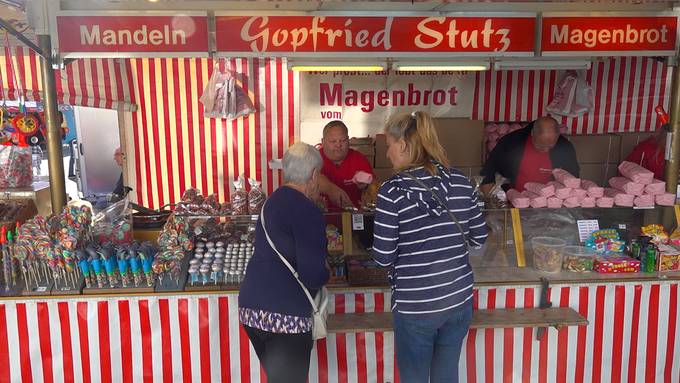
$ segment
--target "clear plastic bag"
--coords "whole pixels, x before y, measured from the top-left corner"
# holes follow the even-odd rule
[[[266,199],[266,196],[264,192],[261,187],[261,182],[257,181],[253,179],[248,179],[251,186],[251,190],[248,194],[248,198],[249,214],[254,215],[259,215]]]
[[[218,65],[216,65],[209,81],[200,99],[204,106],[204,116],[209,118],[213,117],[218,118],[233,119],[253,113],[255,109],[249,97],[237,83],[234,73],[230,70],[220,71]]]
[[[108,243],[119,244],[130,243],[133,241],[132,222],[132,210],[129,205],[127,198],[117,202],[93,216],[93,221],[92,233],[94,237],[98,242],[103,244]]]
[[[242,175],[237,179],[239,180],[234,181],[234,191],[231,197],[231,204],[234,215],[247,215],[249,211],[248,197],[248,193],[245,187],[245,181]]]
[[[0,146],[0,188],[15,188],[30,187],[33,181],[32,162],[32,152],[30,147],[8,146]]]
[[[571,117],[577,117],[592,110],[594,106],[594,96],[592,87],[587,82],[583,73],[579,73],[575,71],[568,71],[562,78],[557,86],[552,100],[545,110],[556,115]]]

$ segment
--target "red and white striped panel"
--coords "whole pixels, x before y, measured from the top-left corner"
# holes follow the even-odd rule
[[[562,122],[570,128],[572,134],[599,134],[609,132],[632,132],[651,131],[657,128],[655,106],[662,104],[668,110],[672,72],[672,68],[651,58],[626,57],[594,62],[591,69],[587,71],[586,76],[594,91],[595,107],[593,111],[577,118],[561,118]],[[564,71],[493,71],[478,73],[472,118],[490,121],[530,121],[544,115],[546,107],[551,100],[556,85]]]
[[[261,382],[265,380],[257,358],[237,320],[237,294],[223,295],[127,298],[93,298],[89,299],[6,301],[0,304],[0,364],[9,367],[0,369],[0,382],[93,382],[184,381]],[[573,286],[554,286],[549,294],[554,305],[572,307],[588,318],[591,323],[586,327],[571,327],[559,330],[548,329],[546,338],[542,342],[535,341],[535,329],[502,329],[472,330],[466,339],[460,362],[461,382],[597,382],[601,381],[680,382],[680,332],[677,325],[680,311],[677,283],[618,284]],[[397,382],[393,332],[388,333],[334,334],[316,344],[311,356],[310,382]],[[540,290],[532,287],[504,287],[476,291],[477,308],[536,307]],[[385,310],[389,305],[390,293],[379,291],[336,294],[331,312],[367,312]]]
[[[130,103],[127,84],[126,61],[117,59],[77,59],[63,69],[54,71],[56,82],[58,103],[63,104],[111,109],[116,109],[120,105],[129,110],[134,108]],[[15,100],[22,96],[28,101],[40,101],[42,88],[41,67],[40,57],[28,48],[15,47],[10,51],[6,46],[3,56],[0,56],[0,99]]]
[[[157,207],[178,201],[185,190],[191,187],[199,188],[204,194],[218,193],[220,201],[228,200],[233,181],[241,174],[262,181],[266,194],[271,194],[281,183],[280,175],[269,170],[268,161],[282,156],[285,150],[297,137],[298,76],[287,69],[282,59],[263,59],[252,58],[221,60],[217,63],[222,69],[231,67],[237,74],[238,80],[255,105],[258,112],[242,118],[231,120],[203,117],[203,106],[199,99],[213,71],[215,61],[208,59],[129,59],[129,91],[139,108],[132,116],[132,126],[128,136],[133,137],[126,150],[135,170],[131,187],[135,190],[137,199],[146,206]]]

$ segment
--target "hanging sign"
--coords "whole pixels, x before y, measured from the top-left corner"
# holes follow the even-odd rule
[[[208,24],[206,15],[157,15],[141,14],[133,15],[128,13],[116,15],[112,14],[83,14],[75,15],[70,12],[65,12],[56,16],[57,25],[58,45],[59,51],[71,57],[99,56],[104,55],[110,56],[114,53],[125,54],[132,54],[136,56],[153,56],[162,53],[195,53],[201,55],[207,55],[208,49]]]
[[[238,16],[217,14],[216,19],[216,51],[250,56],[264,53],[293,56],[297,54],[323,53],[329,56],[335,53],[344,58],[348,52],[364,55],[378,54],[382,57],[392,54],[417,53],[426,53],[443,56],[453,53],[481,56],[495,56],[510,55],[519,56],[534,55],[535,14],[510,14],[499,16],[471,15],[448,17],[327,16]]]
[[[677,26],[677,16],[638,16],[632,17],[610,16],[553,16],[545,15],[542,20],[541,50],[543,56],[563,56],[593,54],[610,56],[615,55],[632,55],[666,56],[675,54]]]

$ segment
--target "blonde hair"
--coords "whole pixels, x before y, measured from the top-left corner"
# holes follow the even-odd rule
[[[431,174],[436,174],[437,170],[433,162],[438,163],[448,169],[449,163],[446,154],[439,141],[437,133],[432,119],[428,113],[418,111],[411,114],[403,114],[392,116],[387,123],[385,127],[385,133],[389,135],[396,140],[403,138],[409,151],[409,163],[405,168],[420,166],[424,166]]]

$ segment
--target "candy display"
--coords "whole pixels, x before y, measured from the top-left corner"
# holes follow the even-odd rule
[[[580,188],[581,184],[581,179],[577,178],[571,174],[567,171],[562,169],[553,169],[553,175],[556,180],[568,188],[576,189]]]
[[[76,252],[78,261],[78,265],[84,277],[86,288],[104,288],[153,287],[155,279],[152,270],[152,265],[158,250],[151,242],[134,242],[131,244],[115,246],[110,243],[101,246],[91,245]]]
[[[233,211],[233,215],[246,215],[249,213],[248,194],[246,190],[245,181],[241,175],[234,183],[234,190],[231,196],[231,204]]]
[[[332,254],[327,257],[327,262],[329,266],[330,270],[330,275],[329,284],[338,283],[342,283],[346,282],[347,269],[344,254]]]
[[[593,270],[599,273],[633,273],[640,272],[641,268],[641,263],[640,261],[627,256],[619,255],[615,255],[600,256],[596,257],[594,263]]]
[[[261,182],[257,181],[253,179],[248,179],[251,186],[251,189],[248,194],[248,210],[249,214],[254,215],[259,215],[266,199],[266,196],[264,192],[261,187]]]
[[[609,180],[609,184],[612,188],[629,195],[638,196],[644,194],[645,184],[636,183],[623,177],[614,177]]]
[[[571,195],[573,189],[565,186],[559,182],[557,181],[552,181],[547,184],[555,187],[555,197],[559,198],[559,199],[563,200],[567,198]]]
[[[31,148],[27,147],[0,145],[0,188],[4,189],[9,188],[17,188],[28,187],[33,183],[32,156]]]
[[[675,271],[680,270],[680,249],[674,246],[666,245],[658,245],[659,256],[658,271]]]
[[[547,207],[547,197],[543,196],[527,191],[523,193],[530,201],[530,206],[533,208],[543,208]]]
[[[343,243],[343,237],[339,230],[335,225],[330,224],[326,226],[326,236],[328,243],[327,248],[329,252],[340,252],[344,250]]]
[[[594,263],[596,252],[591,248],[580,246],[566,246],[563,250],[563,269],[572,272],[588,272],[593,270]]]
[[[512,204],[515,208],[526,208],[530,207],[530,203],[531,203],[530,199],[523,194],[516,190],[512,189],[507,192],[507,198]],[[560,203],[561,206],[561,200]]]
[[[190,261],[188,272],[189,274],[189,283],[193,286],[197,284],[205,285],[210,284],[229,284],[240,283],[245,275],[247,265],[253,254],[253,244],[249,242],[233,240],[229,243],[221,241],[216,242],[208,241],[202,239],[197,241],[194,256]]]
[[[550,197],[555,195],[555,187],[551,185],[547,185],[539,183],[533,182],[529,182],[525,184],[525,189],[528,191],[544,197]]]
[[[615,189],[609,188],[605,188],[605,197],[612,198],[615,205],[625,207],[631,207],[634,205],[634,201],[635,195],[627,194],[621,191]]]
[[[79,269],[77,265],[77,251],[91,241],[91,232],[92,214],[89,207],[72,205],[64,208],[62,214],[46,218],[37,216],[19,227],[14,248],[14,256],[18,264],[27,288],[31,289],[54,284],[61,289],[77,289],[79,285]]]
[[[592,233],[586,241],[585,246],[594,250],[599,254],[610,253],[622,253],[625,249],[625,241],[621,240],[619,232],[615,229],[602,229]]]
[[[670,237],[663,226],[656,224],[647,225],[642,227],[641,230],[642,234],[651,238],[651,242],[658,245],[660,244],[664,244],[668,243]]]
[[[160,284],[166,286],[174,283],[173,287],[177,288],[180,283],[180,278],[182,274],[182,263],[187,254],[193,250],[194,246],[191,236],[191,226],[186,218],[177,216],[173,214],[169,218],[159,236],[158,240],[158,244],[161,250],[157,255],[152,264],[152,271],[157,277]]]
[[[98,243],[130,244],[133,240],[132,225],[132,211],[130,208],[128,199],[126,198],[115,203],[104,210],[96,214],[93,218],[92,234]]]
[[[200,216],[227,215],[231,214],[231,205],[228,203],[220,204],[216,193],[206,197],[204,197],[199,189],[191,188],[185,191],[182,196],[180,202],[176,205],[175,214],[185,216]]]
[[[645,189],[644,190],[645,194],[654,195],[661,195],[666,193],[666,185],[665,181],[655,179],[649,184],[645,185]]]
[[[625,177],[635,183],[640,184],[646,185],[652,183],[654,179],[654,173],[643,167],[637,164],[627,161],[623,161],[618,167],[619,172]]]
[[[672,206],[675,204],[676,200],[676,195],[671,193],[663,193],[665,194],[656,195],[655,198],[655,203],[660,206]]]
[[[582,179],[584,180],[581,180],[581,188],[585,190],[586,190],[587,193],[589,197],[596,198],[600,198],[604,197],[604,188],[603,188],[599,186],[594,182],[589,180]]]
[[[531,239],[531,243],[534,259],[534,266],[537,270],[551,272],[557,272],[561,270],[562,266],[562,250],[565,246],[566,242],[560,238],[546,237],[536,237]]]

